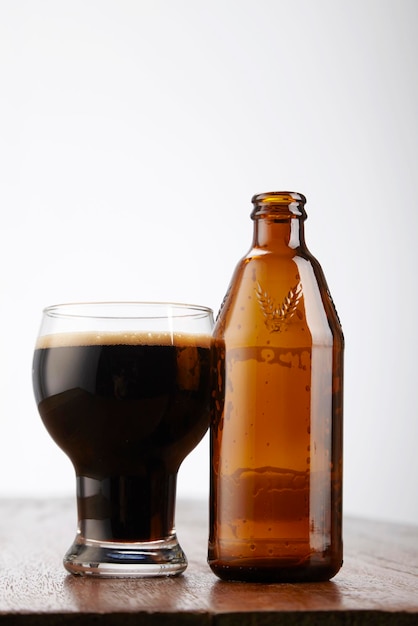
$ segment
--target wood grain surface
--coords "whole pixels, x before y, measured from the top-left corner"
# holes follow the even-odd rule
[[[332,581],[324,583],[284,584],[230,583],[219,581],[206,564],[207,534],[207,504],[203,502],[179,502],[177,508],[177,534],[189,560],[188,570],[179,578],[136,579],[100,579],[72,577],[62,567],[62,556],[74,538],[76,521],[75,502],[71,500],[9,500],[0,501],[0,624],[49,624],[142,625],[212,624],[224,626],[260,626],[296,624],[305,625],[315,624],[418,625],[418,528],[357,519],[346,519],[344,532],[345,554],[343,569]]]

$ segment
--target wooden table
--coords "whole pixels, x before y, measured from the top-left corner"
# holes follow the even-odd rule
[[[189,567],[181,577],[164,579],[120,580],[71,577],[62,567],[62,557],[75,534],[75,503],[71,500],[0,500],[0,624],[44,625],[150,625],[205,624],[229,626],[311,625],[418,625],[418,528],[349,518],[345,523],[345,557],[343,569],[331,582],[295,584],[258,584],[221,582],[213,575],[206,563],[207,525],[207,505],[203,502],[179,502],[177,516],[177,533],[189,560]]]

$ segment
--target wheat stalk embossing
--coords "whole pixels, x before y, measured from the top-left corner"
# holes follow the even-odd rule
[[[301,298],[302,292],[302,286],[300,282],[291,289],[278,307],[272,297],[257,282],[256,296],[264,316],[265,325],[270,332],[279,332],[285,329],[286,326],[295,313]]]

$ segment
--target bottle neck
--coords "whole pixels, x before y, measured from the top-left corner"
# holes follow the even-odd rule
[[[294,250],[305,246],[304,233],[304,223],[300,220],[296,218],[291,218],[285,221],[278,221],[263,218],[254,220],[253,247],[273,249],[280,248],[286,248]]]
[[[292,192],[272,192],[254,196],[252,200],[254,207],[251,217],[254,221],[254,231],[253,246],[268,249],[286,248],[292,250],[305,246],[304,235],[304,221],[306,217],[304,206],[306,200],[303,195]]]

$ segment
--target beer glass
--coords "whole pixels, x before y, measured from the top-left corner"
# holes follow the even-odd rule
[[[113,577],[171,576],[180,574],[187,566],[187,559],[177,539],[174,522],[177,472],[181,463],[202,438],[209,424],[211,334],[213,325],[212,309],[201,306],[172,303],[140,303],[77,303],[51,306],[44,310],[33,361],[33,388],[39,412],[48,433],[69,457],[75,469],[77,490],[78,527],[75,540],[64,557],[64,567],[73,574]]]

